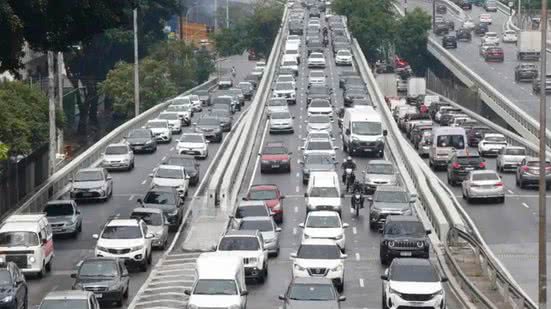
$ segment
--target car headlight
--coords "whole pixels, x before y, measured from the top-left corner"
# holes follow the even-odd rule
[[[425,244],[424,243],[423,241],[418,241],[417,240],[416,245],[418,248],[423,248]]]
[[[377,137],[377,142],[384,142],[384,137],[379,137],[378,139]]]
[[[303,267],[298,264],[295,264],[294,266],[296,270],[300,271],[304,271],[307,269]]]
[[[153,140],[150,140],[146,142],[145,145],[152,145],[153,144]]]
[[[437,296],[442,295],[444,294],[444,290],[442,290],[444,289],[440,290],[432,294],[432,297],[436,297]]]
[[[338,264],[337,266],[331,269],[330,270],[334,272],[342,271],[343,267],[343,265],[342,264]]]
[[[178,210],[177,208],[173,210],[174,211],[169,212],[169,216],[176,216],[178,214]]]
[[[10,302],[14,299],[13,295],[8,295],[10,296],[7,296],[1,299],[1,302],[6,303]]]
[[[263,164],[267,164],[270,162],[267,160],[261,160],[261,163]]]
[[[132,252],[134,251],[138,251],[143,249],[143,245],[139,245],[139,246],[130,247],[130,251]]]
[[[29,260],[30,263],[32,263],[36,262],[36,260],[34,256],[29,256],[28,260]]]
[[[395,242],[391,240],[387,242],[388,246],[390,247],[394,247],[395,246]]]
[[[127,158],[126,158],[121,161],[124,163],[128,163],[131,161]]]
[[[390,294],[393,294],[401,298],[402,298],[402,293],[399,292],[391,288],[389,290]]]
[[[107,248],[100,246],[96,246],[96,250],[107,252],[108,250]]]
[[[308,234],[304,233],[303,234],[304,239],[309,239],[310,237]]]
[[[359,138],[358,138],[354,136],[352,136],[351,139],[352,142],[356,142],[360,141]]]

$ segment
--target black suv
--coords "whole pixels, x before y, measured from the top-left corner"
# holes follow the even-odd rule
[[[449,32],[448,26],[446,23],[440,22],[439,23],[435,23],[433,31],[436,35],[447,35]]]
[[[479,36],[484,36],[485,34],[485,33],[489,31],[488,24],[482,22],[477,24],[476,24],[474,29],[474,33],[478,35]]]
[[[182,222],[184,201],[176,189],[172,187],[162,187],[158,186],[150,189],[145,196],[144,199],[138,199],[137,202],[147,208],[153,208],[162,210],[166,217],[169,223],[169,229],[176,230]]]
[[[2,301],[0,304],[1,308],[17,309],[20,308],[28,308],[28,287],[24,276],[16,264],[12,262],[9,262],[0,266],[0,298]]]
[[[451,154],[447,169],[447,178],[448,184],[452,185],[457,185],[463,181],[466,177],[470,171],[477,170],[485,169],[486,165],[485,161],[479,154],[476,150],[457,150]]]
[[[387,265],[396,257],[406,257],[429,258],[430,244],[427,236],[431,231],[425,229],[422,223],[414,216],[388,216],[384,225],[382,238],[380,244],[380,260],[383,265]]]
[[[447,49],[454,48],[454,49],[457,48],[457,37],[454,35],[447,35],[442,38],[442,46]]]
[[[456,31],[456,36],[458,41],[470,42],[472,40],[472,36],[471,31],[467,29],[461,28]]]
[[[129,273],[122,259],[111,257],[94,257],[92,258],[87,258],[80,262],[76,273],[71,274],[71,277],[76,279],[71,289],[89,291],[93,292],[98,300],[103,303],[114,303],[118,306],[122,306],[125,299],[128,298],[129,282]]]

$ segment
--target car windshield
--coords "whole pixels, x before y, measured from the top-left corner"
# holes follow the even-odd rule
[[[37,246],[39,243],[38,235],[36,233],[32,232],[16,231],[11,232],[6,232],[0,233],[0,246],[5,247],[30,246]]]
[[[396,264],[392,266],[390,275],[389,279],[393,281],[412,282],[439,282],[439,277],[436,271],[432,265],[428,264],[422,265],[408,265]]]
[[[106,149],[105,154],[110,155],[114,155],[127,154],[129,150],[128,149],[126,146],[108,146]]]
[[[145,130],[134,130],[129,133],[128,138],[150,138],[151,136],[151,134],[149,130],[143,129]]]
[[[328,197],[330,198],[339,197],[338,190],[334,187],[312,187],[311,191],[309,195],[311,197]]]
[[[88,299],[47,299],[43,300],[38,309],[89,309],[89,303]]]
[[[489,172],[487,173],[476,173],[472,175],[472,180],[474,181],[478,181],[495,180],[500,180],[499,176],[495,173],[491,173]]]
[[[308,122],[313,123],[330,123],[330,119],[328,116],[322,115],[317,115],[315,116],[311,116],[308,118]]]
[[[170,120],[179,120],[178,114],[174,113],[163,113],[158,116],[159,119]]]
[[[238,208],[236,212],[236,217],[238,218],[242,218],[256,216],[269,216],[270,214],[266,207],[264,206],[246,206],[242,207],[238,207]]]
[[[178,179],[183,179],[183,174],[181,170],[179,169],[159,168],[158,168],[155,174],[155,177],[158,178]]]
[[[268,146],[270,147],[265,147],[263,151],[263,154],[267,155],[286,154],[287,154],[287,151],[285,147],[279,146]]]
[[[364,135],[380,135],[382,130],[382,124],[379,122],[352,122],[352,130],[355,134]]]
[[[180,142],[187,143],[202,143],[204,142],[203,137],[202,135],[187,134],[183,134],[180,139]]]
[[[168,107],[166,111],[169,112],[185,112],[189,111],[191,107],[187,105],[172,105]]]
[[[284,100],[272,100],[270,101],[269,101],[268,105],[272,107],[275,106],[286,106],[288,105],[286,101]]]
[[[340,221],[338,217],[336,216],[321,216],[313,215],[307,217],[306,227],[311,228],[337,228],[341,227]]]
[[[522,69],[531,70],[536,70],[536,66],[532,64],[524,64],[520,65],[521,70]]]
[[[407,193],[402,191],[376,191],[375,193],[374,200],[378,202],[391,203],[407,203],[409,199],[409,197]]]
[[[485,141],[496,142],[502,143],[506,143],[506,141],[505,137],[501,136],[488,136],[484,138]]]
[[[271,113],[270,117],[272,118],[270,119],[290,119],[291,117],[289,113],[287,112],[273,112],[275,113]]]
[[[101,238],[106,239],[138,239],[142,238],[142,234],[139,226],[106,226],[102,234]]]
[[[45,207],[44,212],[48,217],[63,216],[71,216],[74,214],[74,210],[72,205],[68,203],[61,203],[59,204],[49,204]]]
[[[310,56],[310,58],[324,59],[322,58],[324,58],[323,54],[317,53],[312,53]]]
[[[0,270],[0,286],[4,286],[4,287],[12,284],[12,281],[11,276],[8,270],[6,269],[2,269],[4,270]]]
[[[394,169],[393,165],[389,164],[368,164],[366,168],[366,173],[369,174],[394,174]]]
[[[311,87],[308,93],[311,94],[328,94],[328,89],[325,87]]]
[[[294,89],[294,86],[292,82],[283,82],[279,83],[276,83],[276,85],[275,90],[290,90]]]
[[[163,121],[149,121],[146,126],[149,128],[167,128],[167,123]]]
[[[350,51],[346,50],[340,50],[337,52],[337,56],[351,56],[351,55]]]
[[[242,230],[258,230],[262,232],[274,231],[273,225],[271,221],[272,220],[245,220],[241,222],[239,229]]]
[[[310,106],[308,107],[315,108],[330,108],[331,106],[328,101],[322,100],[313,100],[310,104]]]
[[[152,226],[159,226],[163,225],[163,215],[159,213],[136,212],[133,212],[130,217],[130,218],[137,219],[142,219],[147,225]]]
[[[316,78],[325,77],[325,72],[321,71],[311,71],[310,73],[310,77]]]
[[[464,136],[462,135],[439,135],[437,138],[437,147],[450,147],[458,149],[463,149],[465,146]]]
[[[74,179],[75,182],[97,181],[103,181],[103,175],[101,171],[79,171]]]
[[[219,125],[219,120],[215,119],[217,118],[212,118],[206,117],[199,120],[198,125],[207,126]]]
[[[305,148],[308,150],[333,150],[329,141],[311,141],[307,144],[309,145]]]
[[[292,300],[317,301],[328,301],[335,300],[336,296],[333,287],[329,284],[294,284],[289,288],[288,298]]]
[[[235,237],[227,236],[222,238],[218,247],[218,251],[255,251],[259,249],[259,245],[258,241],[256,237]]]
[[[118,272],[116,262],[110,261],[96,260],[98,261],[85,261],[80,267],[79,272],[79,277],[114,277],[118,275]]]
[[[176,203],[175,199],[173,194],[169,192],[157,191],[152,191],[148,192],[143,201],[146,204],[154,204],[171,205],[175,205]]]
[[[294,78],[293,76],[281,75],[280,75],[277,80],[278,85],[279,83],[290,82],[294,82]]]
[[[497,38],[497,33],[489,32],[488,31],[485,35],[486,37],[491,38]]]
[[[470,156],[466,157],[457,157],[457,161],[459,164],[470,165],[475,165],[480,163],[481,162],[481,158],[477,156]]]
[[[505,155],[520,156],[525,156],[526,154],[526,150],[524,149],[520,149],[520,148],[518,149],[505,149]]]
[[[276,191],[272,190],[251,190],[249,194],[249,199],[252,200],[268,200],[277,199],[277,196]]]
[[[423,235],[425,232],[423,225],[419,222],[399,222],[395,223],[385,224],[384,229],[384,234],[389,235]]]
[[[237,295],[237,289],[236,284],[234,280],[210,279],[199,279],[196,284],[192,294],[197,295]]]
[[[308,165],[316,164],[317,165],[333,165],[334,163],[334,161],[332,157],[331,156],[317,155],[310,155],[305,158],[305,164]]]
[[[283,66],[292,66],[297,65],[295,61],[284,61],[283,64]]]
[[[339,259],[341,256],[340,249],[335,245],[311,245],[301,245],[297,253],[297,257],[303,259]]]

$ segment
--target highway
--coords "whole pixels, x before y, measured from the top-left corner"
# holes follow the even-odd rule
[[[156,152],[152,154],[137,154],[135,158],[135,169],[129,172],[111,172],[114,185],[114,195],[107,203],[79,203],[83,218],[82,232],[76,239],[64,238],[54,238],[55,254],[52,271],[42,279],[29,279],[29,305],[38,305],[44,296],[50,291],[71,289],[73,281],[69,276],[74,270],[76,264],[85,257],[94,256],[94,249],[97,241],[92,238],[92,234],[99,233],[103,224],[113,215],[117,215],[123,218],[127,218],[131,211],[138,206],[136,200],[143,197],[150,186],[150,180],[148,176],[152,171],[165,157],[176,154],[175,148],[179,135],[173,135],[172,143],[168,144],[159,144]],[[231,56],[220,64],[222,76],[230,76],[230,67],[235,66],[237,71],[236,79],[241,80],[254,69],[254,62],[247,61],[246,55]],[[149,272],[139,272],[131,271],[129,297],[125,306],[130,302],[148,276]],[[211,143],[209,147],[209,157],[205,160],[199,160],[200,166],[200,179],[203,179],[204,174],[221,144]],[[184,206],[188,207],[197,187],[192,187]],[[152,266],[156,264],[163,251],[154,251]],[[202,114],[197,112],[192,119],[198,119]],[[193,127],[184,127],[183,132],[191,131]],[[234,117],[234,122],[240,115],[236,113]],[[171,233],[170,243],[175,234]]]

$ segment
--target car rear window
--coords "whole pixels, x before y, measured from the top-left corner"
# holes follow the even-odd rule
[[[439,282],[439,277],[434,268],[431,264],[423,265],[411,265],[393,264],[391,270],[390,280],[394,281],[411,282]]]
[[[493,173],[477,173],[472,175],[472,180],[475,181],[494,180],[499,180],[499,176],[497,174]]]
[[[219,245],[218,250],[223,251],[253,251],[259,249],[259,245],[258,241],[256,237],[223,237]]]

